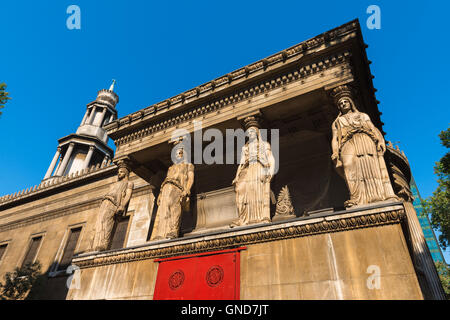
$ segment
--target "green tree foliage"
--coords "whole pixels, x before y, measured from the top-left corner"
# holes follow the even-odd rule
[[[4,279],[4,283],[0,283],[0,299],[5,300],[21,300],[25,299],[33,286],[40,277],[41,266],[39,262],[35,262],[33,263],[29,263],[24,266],[20,268],[16,268],[13,272],[9,272],[5,274]]]
[[[441,140],[441,142],[446,148],[450,148],[450,128],[449,128],[446,130],[441,132],[439,136]],[[443,168],[443,172],[447,174],[448,176],[450,173],[450,152],[446,152],[448,153],[442,158],[440,162],[441,162]]]
[[[450,237],[450,152],[447,152],[445,156],[438,162],[436,164],[434,169],[435,173],[438,177],[438,187],[433,193],[433,195],[426,200],[424,204],[427,213],[431,214],[431,222],[433,227],[441,232],[439,236],[439,243],[444,249],[449,245]],[[446,148],[450,148],[450,126],[446,131],[442,131],[440,135],[439,134],[442,143]]]
[[[450,267],[443,262],[439,261],[438,260],[435,264],[437,270],[445,292],[448,300],[449,298],[450,300]]]
[[[3,109],[7,101],[11,99],[9,96],[9,93],[5,91],[7,86],[6,85],[5,83],[0,83],[0,116],[2,113],[1,109]]]

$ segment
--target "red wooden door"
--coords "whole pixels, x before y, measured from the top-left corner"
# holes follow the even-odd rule
[[[154,295],[154,300],[235,300],[239,299],[240,263],[239,251],[246,248],[233,249],[164,259],[156,259],[159,264]]]

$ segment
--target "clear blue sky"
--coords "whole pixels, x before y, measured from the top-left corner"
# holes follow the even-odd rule
[[[399,142],[409,159],[413,173],[422,196],[430,196],[437,185],[432,165],[445,153],[437,134],[448,127],[450,118],[449,98],[448,17],[450,6],[448,1],[196,1],[81,1],[24,1],[2,1],[0,8],[1,49],[0,54],[0,82],[6,82],[12,99],[8,102],[0,119],[0,195],[16,192],[39,183],[48,168],[57,146],[57,139],[75,131],[83,116],[86,104],[94,100],[99,89],[108,88],[112,78],[117,79],[116,90],[120,97],[118,108],[119,116],[123,116],[203,83],[359,17],[361,23],[373,74],[387,139]],[[77,4],[81,10],[81,30],[70,30],[66,28],[67,6]],[[381,10],[381,30],[366,29],[367,6],[377,4]]]

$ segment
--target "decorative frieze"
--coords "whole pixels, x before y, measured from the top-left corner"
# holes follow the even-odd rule
[[[87,201],[70,206],[66,206],[54,210],[43,212],[39,214],[33,216],[18,220],[8,223],[0,225],[0,232],[15,229],[49,220],[54,219],[88,210],[99,208],[103,197],[97,197]],[[133,195],[136,197],[147,194],[152,187],[148,185],[147,186],[141,187],[134,190]],[[15,212],[12,214],[20,214],[20,212]],[[8,216],[2,216],[2,218],[6,218]],[[46,203],[47,206],[51,203]]]
[[[181,238],[168,243],[150,243],[146,246],[135,248],[124,249],[114,252],[106,252],[101,254],[75,257],[72,263],[81,268],[87,268],[118,263],[122,263],[139,260],[151,259],[223,249],[239,246],[286,239],[342,231],[400,223],[405,217],[404,206],[392,204],[383,208],[357,211],[349,213],[336,214],[318,218],[314,217],[305,218],[291,222],[260,226],[256,225],[251,228],[239,229],[210,236],[193,236],[185,239]]]
[[[273,69],[284,64],[288,61],[294,61],[306,55],[327,48],[326,43],[336,43],[339,41],[344,41],[357,36],[357,30],[359,30],[359,24],[357,20],[354,20],[337,28],[275,54],[220,77],[216,79],[161,102],[143,109],[106,125],[105,128],[110,134],[120,127],[127,125],[140,120],[145,117],[153,117],[161,111],[170,108],[177,108],[185,103],[201,96],[205,96],[223,87],[228,87],[231,83],[244,78],[248,78],[253,75],[270,67]],[[325,61],[320,61],[302,68],[298,74],[303,77],[307,76],[309,71],[319,72],[322,68],[327,67]],[[273,82],[279,84],[283,82],[278,79]],[[292,80],[292,76],[287,75],[286,79]],[[118,142],[115,145],[125,143],[124,141]],[[263,83],[263,88],[268,89]]]
[[[166,129],[196,118],[208,113],[214,112],[227,106],[238,103],[244,100],[247,100],[281,87],[285,86],[290,83],[301,80],[305,78],[321,72],[329,68],[345,63],[349,63],[350,53],[346,51],[332,56],[308,65],[301,66],[294,70],[278,76],[276,78],[262,81],[251,86],[240,90],[230,95],[216,99],[205,105],[202,105],[173,116],[165,118],[159,122],[148,125],[141,129],[119,138],[114,141],[117,147]],[[145,115],[151,113],[155,114],[160,110],[167,107],[177,101],[172,99],[170,103],[166,100],[148,110],[146,109],[139,111],[141,116],[138,118],[143,118],[142,111]],[[134,113],[129,116],[119,120],[120,125],[129,124],[134,117]],[[109,135],[116,128],[107,126]]]
[[[69,176],[52,177],[38,185],[21,191],[18,194],[17,192],[13,194],[0,197],[0,208],[5,205],[15,201],[30,197],[40,193],[44,192],[64,186],[65,187],[68,185],[105,172],[116,168],[116,165],[110,160],[101,165],[99,164],[90,167],[73,173]]]

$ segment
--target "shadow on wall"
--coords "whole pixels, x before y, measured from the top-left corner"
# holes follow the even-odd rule
[[[67,281],[70,275],[64,274],[57,276],[53,277],[49,277],[47,272],[38,276],[35,283],[31,289],[25,300],[65,300],[69,289],[68,290]]]

